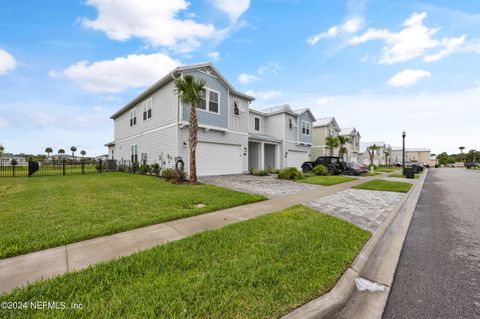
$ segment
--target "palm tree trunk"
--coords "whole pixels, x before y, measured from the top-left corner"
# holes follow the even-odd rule
[[[196,162],[196,151],[197,141],[198,121],[196,111],[196,105],[192,103],[191,108],[190,116],[189,135],[190,160],[190,183],[197,183]]]

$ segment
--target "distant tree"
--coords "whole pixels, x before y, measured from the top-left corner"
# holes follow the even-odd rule
[[[4,147],[1,143],[0,146],[0,160],[2,158],[4,150],[6,149]]]
[[[468,162],[476,162],[479,158],[479,152],[474,149],[472,149],[466,154],[465,155],[465,161]]]
[[[80,155],[81,153],[82,158],[86,155],[86,151],[85,150],[81,150]]]
[[[77,150],[78,149],[74,146],[72,146],[70,150],[72,151],[72,157],[74,158],[75,157],[75,153]]]
[[[375,154],[379,155],[380,146],[378,146],[375,144],[368,146],[367,149],[369,156],[370,161],[370,165],[372,165],[373,166]]]
[[[197,79],[189,74],[185,76],[175,80],[176,91],[181,102],[190,106],[189,129],[190,172],[189,177],[191,183],[197,183],[196,162],[196,149],[198,141],[198,120],[196,110],[197,106],[201,101],[206,82],[201,79]]]
[[[437,156],[438,164],[441,165],[445,165],[451,163],[455,163],[456,159],[455,160],[455,156],[448,155],[448,153],[444,152],[438,155]]]
[[[466,148],[464,146],[460,146],[459,148],[461,152],[461,154],[463,154],[463,150]]]
[[[385,157],[385,166],[388,166],[389,162],[389,160],[391,153],[391,149],[386,147],[385,147],[383,151],[383,153]]]
[[[351,139],[347,136],[338,136],[338,138],[339,156],[342,157],[345,155],[343,154],[347,154],[348,150],[345,146],[350,140]]]
[[[45,149],[45,153],[47,153],[47,156],[51,156],[50,155],[53,151],[54,150],[50,147],[48,147]]]
[[[333,156],[334,154],[334,150],[340,145],[339,140],[337,136],[327,136],[326,139],[326,146],[329,148],[330,156]]]
[[[62,156],[65,154],[65,150],[63,149],[59,149],[58,152],[59,155]]]

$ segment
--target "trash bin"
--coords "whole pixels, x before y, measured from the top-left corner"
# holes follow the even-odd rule
[[[422,173],[424,169],[424,167],[423,166],[419,166],[419,172]]]
[[[414,179],[415,175],[415,172],[413,167],[408,167],[404,169],[404,174],[406,178],[410,179]]]

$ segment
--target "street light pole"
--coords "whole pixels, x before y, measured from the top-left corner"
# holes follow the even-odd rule
[[[405,175],[405,143],[406,131],[403,131],[402,134],[402,138],[403,142],[402,147],[402,175]]]

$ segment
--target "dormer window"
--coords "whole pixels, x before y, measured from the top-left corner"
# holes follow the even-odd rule
[[[240,111],[238,105],[237,106],[237,101],[234,101],[234,105],[233,110],[234,115],[238,116],[240,115]]]
[[[310,123],[305,121],[302,121],[302,134],[306,135],[310,135]]]
[[[132,110],[131,110],[129,114],[130,116],[130,127],[131,127],[136,125],[136,108]]]
[[[149,99],[143,102],[143,120],[146,121],[146,120],[151,118],[152,116],[152,98]]]
[[[293,122],[291,118],[289,120],[289,129],[293,129]]]

